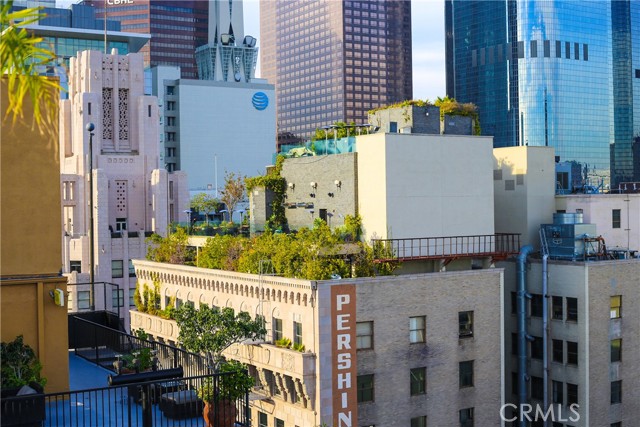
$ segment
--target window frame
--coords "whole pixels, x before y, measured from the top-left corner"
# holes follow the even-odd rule
[[[564,405],[564,383],[559,381],[552,380],[552,403],[557,404]]]
[[[374,348],[374,326],[373,321],[364,321],[360,322],[356,322],[356,350],[368,350]],[[367,330],[363,331],[363,330],[366,325]]]
[[[124,276],[124,264],[123,260],[112,260],[111,263],[111,274],[112,278],[123,278]],[[118,268],[118,264],[119,262],[119,266]]]
[[[541,318],[543,314],[543,296],[540,294],[532,294],[530,302],[530,316],[533,317]]]
[[[357,376],[357,403],[375,402],[375,381],[374,374],[364,374]]]
[[[410,425],[412,427],[427,427],[427,415],[422,415],[424,416],[420,416],[411,418]]]
[[[558,363],[564,364],[564,341],[562,340],[552,339],[552,361]],[[561,360],[558,360],[558,356],[560,356],[559,359]]]
[[[459,361],[459,389],[465,388],[474,387],[474,360],[470,360],[466,361]]]
[[[622,317],[622,295],[613,295],[615,296],[610,296],[610,319],[617,319]]]
[[[622,402],[622,380],[617,380],[615,381],[611,381],[610,388],[610,404],[621,404]]]
[[[566,313],[566,320],[569,322],[578,322],[579,317],[578,308],[578,299],[576,298],[570,297],[566,297],[567,308]],[[575,307],[571,306],[575,303]]]
[[[128,261],[129,277],[136,277],[135,268],[133,264],[133,260],[129,259]]]
[[[473,326],[474,320],[474,311],[464,311],[458,312],[459,334],[459,339],[473,338],[474,334]],[[466,316],[466,322],[464,317]]]
[[[83,291],[78,291],[76,292],[77,296],[76,301],[76,308],[77,310],[81,310],[90,309],[90,291],[88,290],[81,290]],[[86,306],[81,306],[81,302],[86,302]]]
[[[621,337],[616,339],[612,339],[610,342],[610,362],[613,363],[621,362],[622,360],[622,341]],[[618,344],[617,348],[615,345],[613,345],[617,343]]]
[[[82,261],[80,260],[70,260],[70,262],[69,271],[72,272],[76,271],[78,274],[82,273]]]
[[[426,367],[421,367],[417,368],[410,369],[410,395],[413,396],[426,394]]]
[[[302,345],[302,324],[301,322],[293,321],[293,344]]]
[[[564,320],[564,312],[563,297],[561,296],[552,296],[552,320]]]
[[[426,316],[413,316],[409,318],[409,340],[411,344],[421,344],[426,343]],[[416,325],[412,325],[415,320]]]
[[[473,427],[474,425],[474,408],[472,407],[470,408],[464,408],[459,410],[459,415],[460,427]]]
[[[620,229],[621,227],[621,209],[612,209],[612,228],[615,229]]]
[[[112,289],[112,307],[124,307],[124,289]]]
[[[274,342],[283,338],[282,322],[281,318],[272,317],[272,339]]]
[[[567,350],[566,351],[567,355],[566,356],[566,361],[567,365],[571,365],[578,366],[579,354],[579,347],[578,342],[568,341],[566,341]],[[575,351],[572,351],[574,346],[575,346]]]
[[[569,406],[573,404],[578,404],[578,400],[579,394],[578,385],[576,384],[566,383],[567,389],[567,403],[566,401],[567,406]]]

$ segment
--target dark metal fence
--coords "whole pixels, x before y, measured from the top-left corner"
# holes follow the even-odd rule
[[[66,392],[2,398],[2,425],[36,425],[46,427],[116,427],[203,426],[203,410],[206,405],[197,397],[197,391],[206,380],[212,388],[214,395],[219,395],[221,380],[225,375],[236,375],[236,373],[222,373],[163,380],[151,381],[100,388]],[[231,403],[221,399],[213,402],[213,426],[250,426],[250,414],[248,392],[236,401]],[[222,421],[230,418],[235,419],[229,423]]]
[[[75,346],[74,350],[75,354],[98,365],[102,366],[110,370],[114,370],[113,362],[117,361],[120,355],[134,352],[144,348],[150,348],[158,360],[159,369],[175,368],[179,366],[183,367],[186,376],[207,375],[210,371],[205,359],[200,355],[183,350],[179,348],[158,342],[141,339],[135,336],[127,334],[75,316],[69,316],[70,331],[73,331]]]
[[[385,261],[431,259],[464,258],[490,256],[497,258],[504,258],[518,253],[520,244],[520,234],[514,234],[500,233],[502,234],[482,235],[415,238],[395,239],[372,239],[375,261]]]

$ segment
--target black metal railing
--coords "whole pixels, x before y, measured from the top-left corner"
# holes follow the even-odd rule
[[[500,233],[489,235],[456,236],[397,239],[372,239],[372,245],[374,252],[374,258],[377,262],[428,259],[466,258],[489,256],[496,258],[504,258],[518,253],[520,246],[520,234]]]
[[[113,314],[120,318],[121,311],[119,305],[113,303],[113,291],[117,291],[118,297],[119,298],[121,285],[109,282],[94,282],[93,284],[90,282],[82,282],[78,283],[68,283],[66,287],[74,287],[75,299],[74,307],[69,307],[69,313],[83,312],[83,313],[104,311],[104,312]],[[78,291],[89,290],[93,286],[93,291],[97,294],[101,294],[103,299],[97,298],[94,294],[94,305],[93,309],[87,305],[84,309],[79,307],[78,295]]]
[[[221,379],[225,376],[238,374],[233,372],[179,378],[175,379],[150,381],[75,391],[2,398],[3,423],[10,422],[14,425],[37,425],[45,427],[99,427],[103,426],[116,427],[202,426],[204,403],[198,397],[197,392],[206,381],[207,387],[212,387],[212,395],[221,397]],[[250,426],[250,414],[248,392],[232,403],[221,398],[215,399],[210,405],[213,409],[213,426],[229,425],[242,426]],[[234,419],[228,424],[222,421],[229,418]]]
[[[75,346],[73,349],[76,355],[108,369],[114,371],[113,362],[117,361],[120,355],[134,352],[144,348],[150,348],[154,353],[158,361],[158,368],[163,369],[175,368],[179,366],[184,367],[185,375],[190,376],[204,375],[210,372],[206,359],[200,355],[166,344],[155,341],[145,340],[129,334],[74,316],[69,316],[70,326],[70,338],[73,334]]]

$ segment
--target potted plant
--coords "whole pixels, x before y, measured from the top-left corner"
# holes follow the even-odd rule
[[[33,349],[24,343],[22,334],[13,341],[9,343],[2,342],[0,346],[1,374],[0,378],[2,391],[1,393],[2,403],[1,418],[2,426],[40,425],[45,418],[45,401],[43,393],[43,388],[47,380],[41,376],[42,366],[37,358]],[[25,396],[18,399],[4,400],[18,395]]]
[[[149,347],[145,347],[141,347],[136,349],[127,354],[121,355],[114,365],[115,370],[118,375],[145,372],[157,369],[157,364],[158,360],[155,355],[155,351]],[[149,336],[143,329],[133,330],[134,335],[140,340],[148,340]]]
[[[215,383],[211,377],[205,379],[197,391],[197,395],[204,403],[203,417],[207,427],[219,426],[222,427],[233,427],[236,421],[237,415],[236,401],[244,396],[254,386],[254,379],[247,373],[246,366],[239,362],[231,360],[223,362],[219,365],[217,389]]]

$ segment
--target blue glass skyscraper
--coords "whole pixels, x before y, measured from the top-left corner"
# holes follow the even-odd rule
[[[615,186],[619,182],[640,180],[640,0],[580,1],[558,0],[509,0],[493,1],[445,0],[446,38],[447,94],[462,102],[472,102],[478,105],[483,135],[494,135],[494,146],[499,147],[522,145],[553,146],[561,161],[576,161],[582,168],[584,177],[596,182],[603,179]]]

